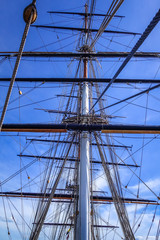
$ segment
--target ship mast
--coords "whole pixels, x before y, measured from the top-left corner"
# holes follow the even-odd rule
[[[85,131],[82,131],[81,135],[80,152],[80,172],[79,193],[79,240],[86,240],[90,239],[90,219],[89,215],[90,203],[90,168],[89,147],[89,133]],[[89,113],[89,93],[88,82],[84,81],[82,84],[82,116],[83,116],[82,120],[82,124],[83,124],[87,123],[87,116]],[[83,62],[84,66],[84,73],[83,75],[84,79],[88,78],[88,62],[87,58],[84,58]],[[88,6],[86,3],[85,8],[85,29],[87,30],[88,26],[87,22],[88,18],[87,16],[88,12]],[[85,52],[87,52],[87,36],[88,34],[86,30],[85,35],[84,46]]]
[[[48,150],[43,156],[35,155],[26,155],[21,153],[19,157],[33,157],[39,159],[48,159],[52,161],[48,172],[45,176],[41,193],[13,192],[0,192],[1,196],[40,198],[39,203],[31,231],[30,240],[35,240],[39,238],[43,225],[54,226],[61,228],[60,234],[56,232],[50,236],[52,239],[59,235],[58,239],[62,239],[62,233],[66,230],[66,226],[71,228],[66,232],[68,233],[74,225],[74,240],[91,240],[91,230],[93,227],[98,228],[117,228],[117,226],[112,226],[107,223],[104,225],[97,224],[97,220],[91,222],[90,218],[90,201],[95,201],[92,203],[113,202],[117,213],[122,230],[125,239],[131,240],[135,239],[133,229],[131,228],[124,202],[125,203],[135,203],[160,205],[155,201],[139,199],[124,198],[120,180],[119,172],[117,166],[132,166],[123,161],[123,165],[116,160],[116,153],[111,148],[119,147],[128,148],[128,146],[113,144],[107,133],[160,133],[160,126],[134,125],[115,125],[100,121],[101,120],[101,114],[99,115],[95,112],[94,117],[101,122],[89,121],[91,116],[90,112],[99,101],[99,108],[100,114],[105,109],[141,95],[154,89],[159,87],[160,84],[149,88],[105,107],[101,104],[102,97],[111,84],[117,81],[122,83],[121,79],[116,80],[118,75],[128,62],[132,56],[136,57],[148,56],[145,54],[135,52],[149,34],[152,29],[160,19],[160,11],[152,23],[139,40],[128,56],[128,53],[105,53],[95,53],[90,51],[92,44],[89,43],[89,32],[94,31],[90,29],[90,20],[88,16],[92,16],[91,12],[88,14],[88,6],[86,3],[84,17],[84,32],[82,44],[80,49],[80,53],[62,53],[56,52],[45,53],[36,52],[37,56],[47,56],[49,55],[61,57],[72,57],[78,54],[80,58],[79,65],[83,63],[83,72],[79,79],[70,79],[70,82],[79,82],[81,96],[74,95],[72,90],[69,97],[78,99],[78,107],[80,102],[80,108],[75,113],[75,106],[69,110],[68,103],[65,111],[59,110],[54,110],[40,109],[54,113],[60,113],[80,116],[76,122],[73,117],[71,124],[67,118],[59,124],[3,124],[2,131],[35,132],[42,132],[57,133],[73,131],[73,136],[72,134],[62,140],[62,136],[56,137],[50,140],[42,139],[31,139],[31,141],[44,141],[57,143],[54,154],[48,154]],[[89,106],[89,92],[90,82],[94,81],[107,82],[103,79],[91,79],[88,72],[90,58],[97,56],[116,56],[114,54],[124,56],[127,54],[126,59],[116,74],[112,79],[106,79],[109,83],[101,95],[96,91],[98,98],[91,98],[97,101],[92,107],[92,102]],[[93,163],[101,163],[105,174],[112,197],[90,194],[90,167],[90,161]],[[70,211],[69,207],[65,209],[64,218],[60,217],[64,214],[57,209],[56,214],[60,212],[59,216],[51,220],[55,222],[44,222],[46,218],[50,205],[56,200],[56,205],[58,202],[73,204],[73,199],[76,206]],[[67,186],[65,189],[57,188],[64,169],[70,168],[75,169],[76,180],[74,180],[75,185],[71,185],[69,195],[61,191],[68,191]],[[92,160],[92,150],[89,146],[96,145],[101,161]],[[55,167],[60,170],[52,183],[51,181],[53,176],[51,170]],[[65,145],[63,155],[57,147],[62,143]],[[101,131],[106,134],[106,143],[102,142],[104,137],[95,131]],[[68,161],[77,161],[74,168],[73,165],[64,165]],[[62,165],[55,165],[54,160],[63,161]],[[127,81],[136,82],[142,80],[134,79],[130,80],[123,79],[123,82]],[[78,148],[76,155],[72,148],[72,144]],[[33,56],[34,52],[25,52],[26,56]],[[79,180],[79,189],[75,192],[75,187]],[[105,153],[104,145],[108,147],[108,154]],[[93,231],[93,239],[97,238],[96,232]],[[90,141],[90,132],[92,132],[93,142]],[[8,178],[5,182],[1,182],[1,185],[12,179]],[[153,53],[153,57],[158,57],[158,54]],[[53,78],[47,81],[58,81]],[[112,165],[113,175],[109,166]],[[68,176],[75,177],[69,172]],[[60,78],[64,81],[68,81],[68,79]],[[157,195],[150,189],[150,190],[157,198]],[[74,156],[70,156],[71,150]],[[133,171],[131,172],[140,179]],[[78,207],[79,200],[79,212],[77,211]],[[37,77],[34,81],[39,81]],[[146,187],[148,186],[141,180]],[[15,58],[17,53],[13,54]],[[79,69],[77,68],[77,77]],[[105,115],[107,119],[110,116]],[[79,169],[76,168],[79,163]],[[66,238],[69,239],[69,233]],[[143,80],[147,82],[151,80]],[[59,153],[58,158],[56,153]],[[76,176],[76,170],[78,173]],[[65,179],[73,180],[68,178]]]

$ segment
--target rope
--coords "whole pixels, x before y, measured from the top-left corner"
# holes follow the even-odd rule
[[[30,235],[30,240],[34,239],[37,240],[39,236],[43,223],[48,211],[50,205],[55,192],[61,176],[66,162],[71,148],[74,140],[75,135],[74,133],[72,139],[71,143],[68,148],[66,154],[65,159],[63,163],[56,179],[54,183],[49,197],[48,200],[43,208],[40,209],[38,213],[37,211],[34,221],[36,223],[38,224],[34,224]],[[57,145],[58,147],[58,144]]]
[[[93,21],[93,16],[94,18],[93,12],[94,14],[96,4],[96,0],[91,0],[90,13],[88,14],[89,16],[88,26],[88,30],[86,42],[87,43],[89,39],[89,31],[91,28]]]
[[[12,239],[11,236],[10,232],[9,225],[7,217],[7,213],[4,199],[2,197],[2,201],[4,210],[5,220],[7,228],[8,234],[8,238],[11,239]],[[2,185],[1,187],[1,192],[2,190]]]
[[[94,112],[98,112],[98,111],[106,109],[112,107],[116,105],[127,101],[131,99],[139,96],[145,93],[149,94],[148,93],[148,92],[160,87],[160,84],[158,84],[153,87],[148,88],[145,90],[131,96],[119,101],[108,106],[100,109]]]
[[[159,10],[148,26],[145,30],[144,32],[131,51],[122,64],[113,77],[109,83],[103,91],[93,106],[90,110],[91,111],[99,101],[105,93],[109,88],[111,85],[116,79],[127,64],[136,52],[138,49],[149,35],[154,28],[158,23],[160,19],[160,8]]]
[[[10,83],[10,84],[6,98],[3,109],[0,121],[0,130],[1,132],[3,122],[4,120],[5,115],[9,101],[12,90],[15,80],[18,69],[20,62],[21,58],[25,43],[31,23],[33,15],[33,11],[31,11],[31,16],[30,14],[29,20],[26,24],[22,38],[18,54],[16,60],[16,61],[13,72],[12,77]],[[35,4],[36,0],[33,0],[33,4]]]
[[[114,183],[109,169],[106,163],[107,161],[106,155],[104,151],[103,153],[102,150],[99,144],[98,138],[96,133],[94,133],[94,135],[97,145],[100,157],[102,161],[102,165],[107,178],[110,190],[112,194],[112,196],[114,203],[115,208],[117,212],[118,217],[120,222],[125,239],[132,240],[136,239],[135,238],[130,225],[126,210],[125,206],[123,203],[123,202],[119,196],[123,196],[122,193],[121,184],[119,179],[119,175],[117,169],[113,169],[116,171],[114,173],[116,182]],[[112,155],[111,158],[112,160]],[[111,152],[110,153],[111,155]]]
[[[95,37],[90,46],[91,50],[92,49],[96,42],[100,37],[110,22],[119,8],[123,2],[125,0],[116,0],[116,3],[115,0],[113,0],[111,5],[101,25]]]

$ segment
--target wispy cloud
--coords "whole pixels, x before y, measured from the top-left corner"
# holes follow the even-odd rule
[[[148,189],[150,188],[153,191],[158,195],[160,191],[160,178],[158,178],[152,179],[154,178],[150,179],[144,183],[148,186],[143,185],[145,184],[141,182],[139,188],[140,186],[140,190],[141,194],[147,194],[152,192]],[[132,191],[135,192],[138,188],[138,184],[131,186],[127,187]]]

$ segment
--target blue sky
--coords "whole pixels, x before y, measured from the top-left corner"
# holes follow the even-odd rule
[[[70,89],[70,85],[53,84],[15,83],[14,86],[4,123],[42,123],[59,122],[61,118],[56,120],[56,114],[50,114],[40,110],[36,110],[36,108],[57,109],[59,106],[63,111],[65,107],[65,99],[61,99],[56,96],[58,94],[68,94]],[[117,135],[113,137],[115,143],[125,144],[132,146],[131,152],[137,164],[140,164],[141,156],[143,164],[141,177],[153,190],[158,195],[160,191],[159,160],[159,135],[152,140],[153,135],[145,135],[144,143],[142,134],[140,140],[138,135]],[[113,107],[107,110],[107,114],[123,117],[111,120],[111,123],[127,124],[138,124],[159,125],[160,114],[159,107],[159,88],[148,94],[145,94],[126,106],[126,103]],[[23,10],[30,2],[27,0],[16,0],[12,1],[6,0],[1,3],[0,16],[0,51],[18,51],[18,50],[25,24],[23,20]],[[126,16],[121,20],[117,19],[113,19],[108,28],[114,30],[116,29],[134,31],[138,33],[142,33],[159,9],[159,0],[130,0],[123,3],[117,14]],[[76,47],[77,33],[73,32],[59,31],[51,31],[40,29],[30,28],[25,47],[25,51],[32,51],[36,49],[39,51],[75,51]],[[18,72],[17,77],[75,77],[76,62],[75,60],[70,63],[69,59],[63,61],[52,59],[48,61],[32,59],[22,59]],[[5,133],[1,133],[0,138],[1,151],[0,158],[0,181],[2,181],[28,163],[30,159],[20,159],[16,156],[26,147],[26,139],[22,133],[17,138],[16,134]],[[85,1],[55,1],[47,0],[45,1],[37,0],[37,6],[38,16],[36,24],[54,24],[60,26],[73,26],[82,27],[83,22],[80,17],[69,18],[47,14],[48,10],[66,10],[70,11],[74,10],[83,12]],[[132,59],[119,76],[121,78],[135,78],[160,79],[160,59]],[[97,51],[130,51],[139,37],[105,34],[98,42],[95,47]],[[116,102],[115,98],[122,99],[138,92],[150,86],[148,85],[122,85],[114,84],[105,95],[105,105]],[[103,60],[99,59],[99,64],[93,63],[96,68],[96,73],[101,77],[112,77],[124,59],[111,59]],[[152,32],[138,51],[155,51],[159,52],[160,32],[160,22]],[[28,182],[28,175],[33,180],[46,165],[42,160],[42,167],[38,162],[21,175],[23,186]],[[11,77],[15,59],[11,58],[10,60],[1,61],[0,70],[0,77]],[[30,144],[24,152],[27,154],[44,154],[50,146],[39,144]],[[9,209],[8,200],[4,200],[7,211],[7,217],[12,237],[12,239],[19,239],[20,236],[15,226]],[[8,239],[3,208],[3,202],[0,200],[0,207],[2,214],[0,220],[0,239]],[[7,191],[11,190],[14,191],[21,187],[19,175],[3,186],[2,190]],[[95,189],[108,188],[103,171],[102,170],[94,177],[99,176],[95,183]],[[98,0],[96,4],[96,11],[106,13],[111,1]],[[8,83],[0,82],[0,104],[1,110],[3,105],[7,91]],[[127,184],[132,174],[128,169],[120,169],[123,187]],[[31,211],[31,201],[27,200],[19,208],[23,205],[25,218],[29,221]],[[141,197],[155,199],[155,196],[141,184]],[[127,158],[128,163],[134,163],[126,151],[117,150],[117,154],[119,154],[124,161]],[[134,192],[137,187],[138,179],[134,176],[131,180],[129,185],[129,189]],[[154,208],[150,207],[145,217],[144,225],[150,226],[147,217],[152,219]],[[39,189],[39,185],[40,178],[36,178],[37,187],[27,185],[24,191]],[[143,237],[144,226],[137,236],[138,240],[145,239],[147,231]],[[13,210],[22,231],[23,225],[21,220],[12,205]],[[156,223],[151,232],[150,240],[155,239],[156,229]],[[94,27],[99,27],[101,22],[100,18],[94,23]],[[13,204],[18,205],[20,200],[11,200]],[[130,218],[133,218],[134,211],[130,208]],[[114,223],[114,219],[115,213],[113,208],[113,215],[110,222]],[[101,208],[105,212],[104,217],[108,214],[107,208]],[[137,150],[146,143],[144,150]],[[139,209],[138,215],[142,212],[144,207]],[[41,134],[28,134],[31,136],[38,136]],[[159,209],[156,220],[158,223],[159,215]],[[101,91],[106,85],[101,84]],[[98,157],[95,149],[94,155]],[[19,90],[23,92],[19,96]],[[43,102],[37,103],[42,100]]]

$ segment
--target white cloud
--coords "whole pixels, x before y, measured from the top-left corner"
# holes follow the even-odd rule
[[[128,214],[131,214],[135,212],[135,209],[137,209],[137,211],[143,209],[144,207],[144,205],[136,205],[138,206],[134,205],[127,205],[126,209],[127,209]]]
[[[149,188],[156,193],[157,193],[157,195],[159,194],[160,190],[160,178],[156,178],[154,179],[149,179],[149,180],[145,182],[145,184],[141,182],[140,185],[140,193],[142,194],[151,193],[151,190],[150,192]],[[138,188],[138,184],[135,185],[127,187],[133,192],[135,192]],[[144,185],[146,184],[147,186]]]
[[[107,189],[108,188],[108,184],[107,180],[103,171],[100,171],[98,175],[93,182],[93,187],[95,191],[99,191],[103,189]]]

